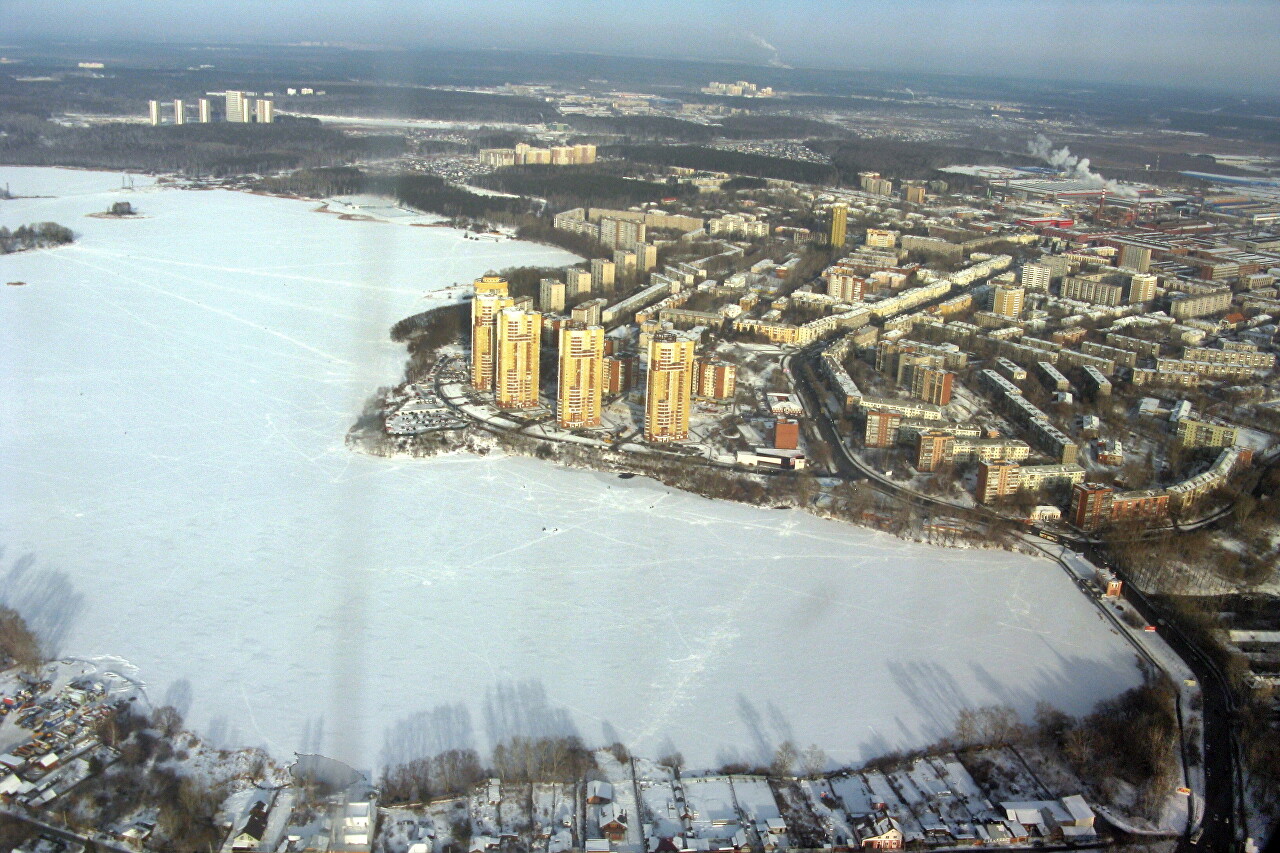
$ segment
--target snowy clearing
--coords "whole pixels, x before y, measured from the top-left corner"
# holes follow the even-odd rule
[[[1139,681],[1130,650],[1054,563],[1004,552],[954,551],[914,544],[805,515],[711,502],[643,480],[559,469],[531,460],[452,456],[422,461],[366,458],[344,448],[344,432],[375,388],[399,381],[404,353],[386,335],[393,322],[435,304],[426,293],[511,264],[571,264],[573,256],[539,245],[471,241],[448,229],[349,220],[315,213],[315,203],[228,192],[149,188],[121,193],[119,175],[0,167],[15,195],[69,195],[0,202],[0,224],[58,220],[77,230],[75,245],[0,258],[0,280],[26,280],[27,287],[0,288],[0,352],[5,392],[0,408],[0,599],[20,608],[62,655],[123,657],[157,704],[180,700],[195,727],[218,744],[264,746],[277,756],[318,751],[366,769],[457,746],[484,747],[509,735],[577,732],[590,743],[623,741],[643,756],[682,750],[691,768],[768,760],[779,742],[818,743],[836,763],[853,762],[937,739],[963,706],[1007,702],[1026,714],[1043,698],[1075,714]],[[121,222],[83,217],[126,199],[146,218]]]

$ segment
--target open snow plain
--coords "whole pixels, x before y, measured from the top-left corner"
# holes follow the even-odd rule
[[[315,750],[366,768],[454,746],[485,746],[510,734],[578,732],[590,743],[622,741],[651,757],[679,747],[695,768],[730,759],[765,760],[779,742],[817,743],[840,763],[925,743],[948,731],[960,707],[1006,701],[1027,714],[1043,698],[1075,714],[1139,681],[1132,653],[1054,564],[1001,552],[947,551],[788,512],[712,502],[641,481],[560,469],[530,460],[453,457],[423,461],[370,459],[345,450],[342,437],[369,393],[399,377],[403,353],[386,338],[393,321],[429,306],[426,292],[508,265],[569,263],[572,256],[543,246],[463,240],[455,231],[320,215],[312,203],[225,192],[150,188],[121,194],[118,175],[0,167],[14,194],[58,196],[0,202],[0,225],[55,219],[80,233],[75,245],[0,258],[0,294],[0,546],[0,598],[22,609],[64,656],[119,657],[118,668],[146,682],[152,701],[177,704],[198,729],[229,745],[263,745],[280,755]],[[148,218],[123,222],[85,217],[127,198]]]

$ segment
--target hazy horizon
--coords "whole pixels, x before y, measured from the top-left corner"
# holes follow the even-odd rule
[[[1215,89],[1244,94],[1270,92],[1280,71],[1280,51],[1268,50],[1271,34],[1280,31],[1280,4],[1230,0],[1064,0],[1051,4],[1022,0],[911,0],[895,5],[807,0],[785,5],[749,0],[691,5],[662,0],[619,5],[570,0],[477,5],[448,0],[421,5],[393,1],[364,6],[325,0],[277,2],[268,8],[252,7],[240,0],[210,0],[198,10],[150,0],[135,3],[127,16],[81,0],[36,0],[7,8],[9,40],[154,41],[169,43],[321,43],[369,48],[490,48],[742,62],[814,68],[925,73]]]

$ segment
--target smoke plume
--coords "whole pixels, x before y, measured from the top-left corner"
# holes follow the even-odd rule
[[[1108,193],[1127,198],[1136,198],[1138,194],[1134,188],[1107,179],[1091,169],[1089,158],[1081,158],[1072,154],[1067,146],[1054,150],[1051,141],[1042,134],[1038,135],[1027,144],[1030,153],[1071,178],[1082,181],[1106,190]]]
[[[747,35],[751,42],[771,54],[767,65],[783,68],[790,68],[790,66],[782,62],[779,57],[779,52],[777,48],[761,37],[754,33]]]

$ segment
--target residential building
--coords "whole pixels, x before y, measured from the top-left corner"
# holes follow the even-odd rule
[[[514,299],[507,294],[507,281],[495,276],[487,276],[475,283],[476,293],[471,306],[471,385],[478,391],[492,391],[494,386],[494,357],[496,342],[496,321],[498,313],[514,305]]]
[[[1238,431],[1236,427],[1216,424],[1189,418],[1182,418],[1176,422],[1176,432],[1180,445],[1184,447],[1192,447],[1221,448],[1232,447],[1237,443]]]
[[[600,235],[600,242],[612,249],[626,249],[633,245],[644,243],[646,239],[646,225],[642,222],[610,218],[602,218],[599,223]]]
[[[265,99],[258,99],[255,105],[256,119],[258,123],[262,124],[273,123],[274,119],[274,106],[273,101]]]
[[[636,255],[636,265],[638,274],[652,271],[657,265],[657,246],[647,243],[633,245],[631,249]]]
[[[916,367],[911,370],[912,378],[912,395],[923,401],[938,406],[945,406],[950,402],[954,376],[951,372],[931,367]]]
[[[181,125],[185,124],[185,105],[183,99],[174,99],[172,103],[174,120],[174,125]]]
[[[1063,279],[1061,290],[1062,298],[1086,302],[1111,307],[1121,305],[1124,289],[1121,285],[1083,277],[1069,276]]]
[[[870,448],[886,448],[894,446],[897,441],[897,435],[903,416],[900,412],[886,411],[869,409],[865,411],[864,445]]]
[[[879,248],[895,248],[897,244],[897,239],[899,236],[899,232],[891,230],[870,228],[866,232],[866,245],[870,247]]]
[[[722,401],[732,400],[736,390],[736,365],[709,358],[700,358],[696,360],[693,393],[694,397],[707,400]]]
[[[997,285],[993,288],[992,313],[1010,319],[1018,319],[1021,315],[1023,308],[1025,290],[1021,287],[1009,285]]]
[[[690,405],[692,393],[694,350],[695,342],[691,339],[669,332],[657,332],[649,344],[644,432],[646,440],[660,442],[688,440]]]
[[[916,457],[915,466],[918,471],[925,472],[935,471],[951,463],[954,457],[953,449],[955,441],[955,437],[946,432],[929,430],[919,432],[917,436]]]
[[[1041,264],[1025,264],[1022,268],[1020,282],[1026,290],[1045,293],[1049,291],[1052,275],[1051,267]]]
[[[612,395],[621,394],[630,390],[635,385],[638,366],[638,359],[633,355],[616,354],[605,357],[603,361],[603,383],[605,393]]]
[[[496,319],[496,352],[494,385],[496,406],[506,409],[522,409],[537,407],[540,372],[541,314],[516,307],[508,307],[498,312]]]
[[[1098,529],[1110,520],[1114,490],[1107,486],[1095,483],[1080,483],[1073,486],[1072,496],[1068,519],[1070,524],[1079,529],[1089,531]]]
[[[559,368],[557,392],[557,418],[560,428],[583,428],[598,427],[601,422],[601,408],[604,386],[604,330],[600,325],[586,327],[570,323],[561,327],[559,334]]]
[[[597,326],[602,325],[602,313],[608,301],[603,298],[597,298],[579,303],[570,310],[571,320],[586,326]]]
[[[613,261],[615,265],[616,272],[623,276],[635,274],[637,269],[637,256],[635,252],[621,249],[613,251]]]
[[[1141,273],[1146,273],[1150,266],[1152,251],[1150,247],[1127,243],[1123,243],[1120,248],[1119,259],[1119,266],[1124,269],[1129,269]]]
[[[249,121],[249,105],[251,101],[243,91],[228,90],[225,94],[225,121],[235,123],[244,123]]]
[[[212,119],[211,106],[210,98],[200,98],[198,101],[198,111],[199,123],[210,123]]]
[[[544,312],[564,313],[566,305],[566,284],[552,279],[545,278],[540,280],[539,309]]]
[[[591,272],[575,268],[569,268],[564,273],[566,288],[566,296],[576,296],[590,293],[592,289],[593,279]]]
[[[978,466],[976,497],[980,503],[989,504],[1004,498],[1017,494],[1020,489],[1020,467],[1016,462],[1007,460],[995,460],[991,461],[979,461]]]
[[[1174,294],[1171,298],[1169,314],[1177,320],[1181,320],[1210,315],[1227,311],[1231,307],[1232,293],[1230,288],[1198,294]]]
[[[846,241],[847,216],[848,206],[842,203],[832,204],[830,211],[830,223],[829,242],[832,247],[840,248],[844,246]]]
[[[160,101],[152,99],[148,101],[149,111],[149,123],[153,126],[159,126],[161,122],[160,113]]]
[[[616,266],[612,261],[597,258],[591,260],[592,292],[613,291],[616,277]]]
[[[1129,282],[1128,303],[1132,304],[1139,303],[1146,303],[1154,301],[1156,297],[1158,280],[1157,276],[1147,273],[1138,273],[1131,276]]]

